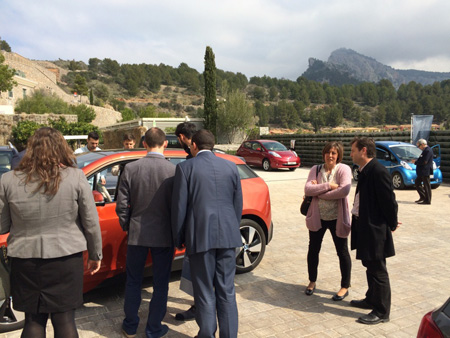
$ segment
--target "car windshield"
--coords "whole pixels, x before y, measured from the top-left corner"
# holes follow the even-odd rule
[[[421,155],[422,151],[423,150],[421,150],[415,146],[411,145],[403,145],[399,146],[392,146],[390,147],[391,151],[395,154],[402,160],[409,160],[416,159]]]
[[[278,142],[266,142],[262,144],[264,145],[264,147],[269,150],[274,151],[286,151],[287,149],[284,145]]]
[[[110,154],[112,154],[112,152],[98,151],[94,152],[83,153],[77,156],[77,165],[80,169],[101,158]]]

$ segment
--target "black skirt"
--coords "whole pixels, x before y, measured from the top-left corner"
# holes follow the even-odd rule
[[[34,314],[41,313],[47,313],[64,312],[75,309],[83,304],[83,257],[82,252],[67,256],[49,259],[42,259],[34,258],[24,259],[12,257],[11,262],[11,291],[14,307],[16,310]]]

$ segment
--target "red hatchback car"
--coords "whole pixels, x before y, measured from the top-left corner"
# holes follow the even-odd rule
[[[99,272],[93,275],[85,272],[84,277],[84,292],[91,290],[107,279],[125,272],[127,239],[126,234],[120,227],[115,210],[115,197],[121,172],[126,164],[145,156],[146,152],[142,150],[114,150],[85,153],[77,156],[77,164],[84,172],[93,191],[100,223],[103,245],[103,258]],[[265,182],[238,157],[230,155],[216,153],[216,155],[236,163],[241,179],[243,198],[243,211],[240,227],[242,246],[236,250],[236,273],[242,273],[251,271],[259,264],[264,255],[266,246],[272,238],[273,228],[271,217],[271,205],[268,187]],[[17,329],[21,326],[14,317],[15,313],[8,309],[5,314],[5,303],[0,309],[0,313],[5,315],[0,316],[0,332],[4,332]],[[176,164],[185,160],[186,154],[183,150],[166,149],[165,153],[166,159]],[[180,269],[185,250],[176,250],[174,260],[173,269]],[[0,235],[0,245],[6,244],[7,235]],[[102,176],[106,178],[106,185],[102,185],[99,181]],[[150,255],[146,263],[147,267],[151,268],[151,258]],[[87,251],[84,257],[87,261]]]
[[[288,149],[282,144],[273,140],[250,140],[242,143],[236,153],[236,155],[244,158],[248,165],[263,167],[262,168],[267,171],[272,169],[287,168],[292,171],[295,171],[300,165],[300,159],[296,152]]]

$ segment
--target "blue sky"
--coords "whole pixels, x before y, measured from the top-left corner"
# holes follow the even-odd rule
[[[182,61],[202,72],[206,45],[212,47],[216,57],[216,66],[223,70],[244,73],[247,77],[264,75],[295,80],[307,69],[309,56],[326,61],[331,52],[342,47],[351,49],[398,69],[417,69],[431,71],[450,72],[450,19],[450,1],[446,0],[270,0],[231,0],[227,1],[205,0],[108,0],[51,1],[47,0],[0,0],[0,36],[9,43],[13,51],[27,58],[41,60],[73,59],[87,62],[91,57],[115,59],[120,63],[168,64],[176,68]]]

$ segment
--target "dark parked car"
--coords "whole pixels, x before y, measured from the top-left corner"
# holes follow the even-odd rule
[[[182,147],[178,140],[177,136],[173,134],[166,134],[166,139],[168,140],[168,144],[167,148],[173,148],[182,149]]]
[[[418,159],[422,152],[418,147],[409,143],[394,141],[376,141],[376,157],[379,162],[384,165],[391,175],[393,185],[395,189],[402,189],[408,186],[412,186],[415,184],[416,174],[416,166],[413,162]],[[434,189],[440,186],[443,180],[440,168],[440,145],[436,145],[432,147],[434,154],[433,172],[430,178],[431,187]],[[358,171],[358,166],[353,163],[353,178],[357,181]]]
[[[439,338],[450,337],[450,297],[441,307],[424,315],[419,328],[417,336],[419,338]]]
[[[2,174],[11,170],[11,162],[13,155],[18,152],[17,151],[12,145],[2,145],[4,146],[0,146],[0,178]]]
[[[250,140],[242,143],[236,153],[236,155],[244,158],[248,165],[263,167],[262,168],[267,171],[272,169],[287,168],[292,171],[296,170],[300,165],[300,158],[294,150],[287,149],[284,145],[279,142],[271,140]]]

